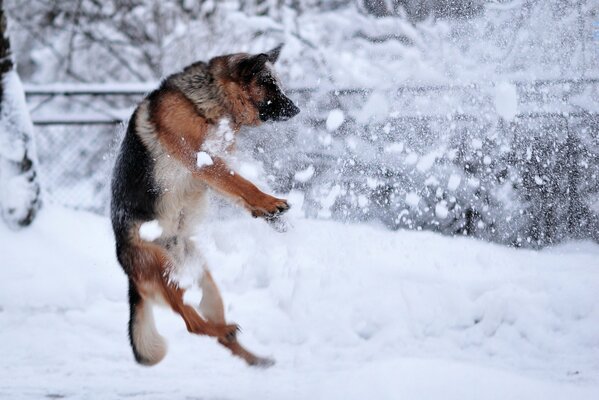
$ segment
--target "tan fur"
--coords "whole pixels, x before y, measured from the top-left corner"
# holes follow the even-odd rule
[[[169,274],[171,268],[175,264],[165,248],[155,243],[151,243],[141,239],[133,231],[134,243],[130,256],[136,261],[131,264],[135,266],[130,276],[136,284],[138,290],[144,301],[149,302],[164,303],[182,316],[189,332],[223,338],[234,336],[237,330],[237,326],[233,324],[228,325],[224,323],[211,323],[202,318],[194,308],[184,303],[183,298],[185,290],[179,287],[176,283],[171,281]]]
[[[227,99],[226,103],[230,112],[233,117],[234,125],[234,129],[237,130],[243,125],[256,126],[260,124],[260,121],[257,109],[251,105],[252,99],[258,100],[263,94],[257,85],[252,85],[245,87],[236,82],[225,79],[220,79],[219,82]]]

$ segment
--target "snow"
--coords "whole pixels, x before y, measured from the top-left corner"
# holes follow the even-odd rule
[[[213,160],[211,156],[206,152],[202,151],[197,153],[197,157],[196,164],[198,168],[203,168],[201,167],[213,165]]]
[[[361,123],[372,122],[377,122],[384,121],[389,115],[390,108],[389,101],[384,92],[374,90],[365,103],[357,114],[356,117],[357,122]]]
[[[315,171],[315,169],[313,165],[309,165],[308,167],[303,170],[297,171],[294,175],[294,179],[299,182],[306,182],[310,180],[313,176]]]
[[[25,142],[31,140],[33,128],[21,81],[16,71],[12,70],[3,75],[3,87],[4,93],[2,107],[0,115],[1,126],[0,127],[3,133],[0,137],[0,156],[10,160],[20,162],[23,158],[26,149]]]
[[[41,203],[36,169],[38,162],[33,128],[21,81],[14,69],[5,73],[2,77],[3,97],[0,106],[0,213],[4,221],[14,228],[21,226],[26,223],[30,215],[34,215]],[[31,167],[23,168],[27,161],[32,163]]]
[[[330,132],[332,132],[338,129],[343,123],[345,119],[345,117],[343,111],[339,109],[334,109],[329,112],[329,113],[326,120],[326,129]]]
[[[508,82],[499,82],[495,87],[495,92],[494,103],[497,114],[507,121],[513,120],[518,111],[518,95],[516,86]]]
[[[461,182],[461,178],[459,175],[455,174],[451,174],[449,178],[447,188],[448,186],[448,190],[453,191],[455,191],[459,186]]]
[[[388,145],[385,146],[384,151],[386,153],[401,153],[404,149],[404,144],[400,142],[398,143],[392,143]]]
[[[229,152],[229,149],[233,143],[234,134],[230,126],[231,121],[227,118],[221,118],[215,128],[210,131],[202,146],[202,149],[211,154],[216,156],[223,157],[227,156]],[[202,156],[204,160],[206,160],[205,156]]]
[[[535,183],[540,186],[542,186],[544,183],[544,181],[540,176],[536,175],[535,174],[534,179]]]
[[[330,218],[331,214],[331,210],[337,198],[341,192],[341,187],[338,185],[334,185],[326,192],[327,194],[322,197],[320,201],[320,204],[322,208],[319,212],[319,216],[322,218]]]
[[[409,153],[405,160],[406,164],[411,165],[416,164],[418,160],[418,155],[414,152],[410,152],[412,153]]]
[[[425,399],[599,399],[599,245],[576,241],[542,251],[515,250],[465,238],[449,238],[422,232],[391,231],[368,225],[342,225],[323,218],[382,221],[388,226],[438,230],[451,236],[465,231],[503,243],[525,243],[548,233],[544,246],[576,236],[595,237],[598,208],[593,116],[574,116],[597,110],[598,89],[592,38],[583,32],[597,13],[593,2],[485,2],[480,15],[454,19],[430,17],[411,22],[404,12],[418,2],[369,2],[392,7],[394,15],[379,18],[369,14],[366,2],[259,2],[259,6],[185,0],[177,5],[141,4],[133,10],[115,9],[113,20],[85,16],[73,31],[69,16],[56,18],[51,28],[36,18],[51,11],[40,0],[30,7],[12,7],[20,22],[15,30],[22,38],[23,73],[32,82],[56,82],[62,79],[115,83],[26,86],[38,101],[30,104],[36,123],[69,123],[72,127],[43,132],[44,150],[61,171],[60,188],[44,187],[62,195],[61,201],[78,207],[88,199],[103,205],[109,192],[98,177],[99,137],[109,137],[109,128],[86,133],[78,122],[104,123],[128,118],[136,98],[158,86],[159,78],[191,62],[237,51],[262,52],[281,40],[287,43],[277,68],[303,113],[290,121],[239,134],[256,138],[245,149],[261,160],[259,164],[228,158],[233,136],[229,121],[221,120],[198,153],[198,167],[213,164],[212,157],[226,158],[227,164],[260,187],[297,188],[287,196],[293,208],[273,225],[243,216],[210,222],[199,228],[195,239],[202,249],[203,260],[175,271],[174,280],[189,286],[206,260],[222,289],[229,318],[243,326],[242,341],[259,354],[277,358],[278,364],[270,370],[249,369],[209,339],[189,336],[180,318],[164,310],[158,313],[159,330],[170,340],[170,352],[162,364],[148,370],[135,365],[126,339],[126,280],[115,260],[111,229],[105,218],[48,206],[31,229],[13,233],[0,225],[0,369],[0,398],[138,398]],[[156,40],[141,40],[133,46],[115,21],[137,21],[152,31],[169,31]],[[0,175],[1,203],[26,198],[26,178],[5,183]],[[0,142],[0,154],[19,160],[25,149],[17,139]],[[141,226],[140,235],[150,241],[162,232],[155,220]],[[114,49],[137,68],[132,69],[113,57]],[[110,107],[89,93],[111,95]],[[576,159],[564,158],[573,137]],[[100,46],[88,31],[107,39],[107,48]],[[194,305],[201,293],[193,291],[184,298]],[[55,91],[62,93],[56,105],[47,98]],[[571,176],[577,176],[578,190],[571,193]],[[38,174],[53,173],[48,162]],[[573,220],[582,230],[571,234]],[[73,102],[72,94],[90,97]]]
[[[48,205],[31,228],[15,233],[0,225],[3,259],[0,268],[3,278],[0,284],[0,369],[0,394],[10,399],[69,398],[222,398],[233,399],[266,398],[303,399],[309,398],[452,399],[596,399],[599,394],[599,313],[597,297],[599,290],[599,246],[588,242],[574,242],[541,252],[511,249],[464,238],[451,239],[426,232],[390,231],[366,225],[352,225],[295,218],[294,229],[280,235],[262,221],[247,217],[210,222],[199,228],[196,239],[222,291],[229,319],[242,325],[240,340],[257,353],[276,357],[278,364],[267,370],[249,368],[222,349],[213,340],[188,334],[181,319],[165,309],[156,313],[158,330],[171,342],[164,362],[149,369],[134,364],[126,335],[128,314],[126,279],[115,259],[112,235],[108,219]]]
[[[420,201],[420,196],[415,192],[410,192],[406,194],[406,203],[411,206],[413,207],[417,207]]]
[[[448,214],[447,202],[444,200],[439,202],[438,202],[435,207],[435,214],[438,218],[443,219],[447,218]]]
[[[244,160],[238,160],[236,166],[241,176],[242,176],[249,180],[254,181],[260,177],[261,173],[260,168],[254,163],[248,162]]]
[[[429,170],[433,165],[437,159],[443,155],[445,149],[436,149],[422,156],[419,160],[416,165],[416,169],[421,172],[425,172]]]
[[[42,95],[71,94],[136,94],[143,95],[155,89],[161,83],[158,81],[153,81],[149,82],[126,82],[104,83],[68,83],[32,84],[23,84],[26,91],[31,94]]]
[[[156,239],[161,236],[162,232],[162,228],[157,220],[154,220],[142,223],[139,229],[139,233],[141,238],[148,241],[152,241]]]

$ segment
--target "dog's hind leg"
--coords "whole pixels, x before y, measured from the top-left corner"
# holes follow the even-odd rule
[[[183,299],[185,290],[179,287],[175,284],[169,281],[168,277],[163,277],[162,282],[162,293],[164,298],[174,311],[181,315],[189,332],[197,334],[206,335],[221,338],[234,338],[238,329],[237,325],[233,324],[226,324],[224,321],[218,322],[206,320],[198,313],[194,307],[184,303]]]
[[[184,304],[183,296],[186,291],[170,280],[169,271],[174,262],[167,251],[156,243],[139,241],[125,251],[121,258],[128,267],[129,283],[130,316],[129,329],[130,340],[136,360],[141,364],[154,365],[162,359],[166,352],[166,343],[156,330],[152,312],[152,302],[165,303],[169,306],[183,318],[189,332],[220,338],[234,337],[238,328],[235,324],[214,323],[201,317],[194,307]]]
[[[225,316],[223,302],[218,288],[209,271],[205,270],[200,281],[200,286],[202,290],[202,298],[200,304],[200,310],[203,316],[209,321],[220,325],[225,323]],[[268,367],[274,365],[274,360],[267,358],[257,356],[246,349],[238,342],[236,335],[232,335],[225,337],[219,337],[218,342],[230,350],[235,355],[242,358],[251,366]]]

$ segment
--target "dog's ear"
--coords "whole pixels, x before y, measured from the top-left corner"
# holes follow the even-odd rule
[[[274,64],[278,59],[282,48],[284,44],[282,43],[280,44],[271,50],[266,53],[266,54],[268,57],[268,61]]]
[[[243,81],[249,81],[258,73],[264,68],[265,64],[268,60],[268,55],[263,53],[255,55],[243,59],[237,63],[237,64],[234,68],[233,76]]]

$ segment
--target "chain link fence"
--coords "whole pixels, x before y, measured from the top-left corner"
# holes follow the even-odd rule
[[[299,116],[286,123],[269,124],[241,135],[238,145],[260,163],[271,186],[280,193],[296,192],[303,201],[302,207],[308,217],[352,221],[378,220],[391,229],[427,229],[451,235],[470,235],[501,243],[518,246],[542,246],[570,238],[597,239],[599,230],[599,116],[585,107],[599,99],[598,80],[558,80],[527,83],[453,86],[418,86],[379,91],[355,89],[326,91],[296,90],[290,94],[303,111]],[[125,97],[108,103],[106,99],[120,94],[103,91],[101,97],[89,95],[96,107],[103,102],[107,109],[129,109],[125,112],[107,112],[105,118],[91,117],[92,126],[79,120],[76,125],[60,125],[59,117],[52,120],[38,116],[37,137],[40,171],[47,196],[51,201],[71,207],[101,213],[108,211],[110,177],[115,151],[125,126],[114,123],[114,114],[127,115],[141,96],[127,92]]]
[[[109,192],[109,183],[113,160],[113,155],[117,141],[119,126],[67,126],[45,126],[36,128],[36,136],[40,166],[39,171],[46,198],[51,201],[71,208],[85,210],[103,214],[107,212]]]

